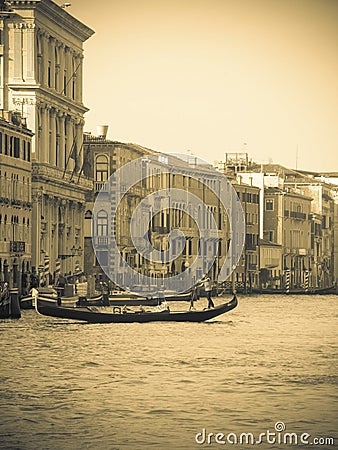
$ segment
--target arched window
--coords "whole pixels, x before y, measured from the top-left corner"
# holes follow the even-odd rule
[[[93,214],[92,213],[89,209],[85,212],[84,219],[84,235],[85,237],[89,237],[93,235],[94,234],[92,228],[93,224],[92,219]]]
[[[108,178],[108,159],[106,155],[99,155],[96,159],[95,172],[96,176],[95,177],[96,181],[99,182],[104,183]]]
[[[108,215],[106,211],[102,210],[100,210],[97,215],[97,236],[107,236],[108,234]]]

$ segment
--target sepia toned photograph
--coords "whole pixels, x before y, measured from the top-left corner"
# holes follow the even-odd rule
[[[6,450],[100,449],[105,450],[191,450],[200,448],[277,449],[337,449],[338,183],[338,6],[337,0],[74,0],[0,0],[0,335],[1,339],[0,448]]]

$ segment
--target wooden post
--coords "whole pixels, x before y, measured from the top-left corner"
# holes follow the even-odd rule
[[[18,288],[14,288],[10,289],[10,306],[9,317],[13,319],[17,319],[21,318],[21,313],[20,308]]]

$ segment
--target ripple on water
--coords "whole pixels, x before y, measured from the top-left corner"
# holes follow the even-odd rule
[[[204,426],[214,432],[246,432],[272,430],[277,420],[283,420],[290,432],[295,430],[324,436],[336,428],[336,369],[337,339],[336,332],[337,298],[325,298],[325,308],[317,308],[323,300],[309,296],[294,299],[278,297],[241,299],[238,308],[218,320],[208,324],[135,324],[116,326],[112,324],[88,326],[84,324],[45,319],[31,311],[23,312],[22,319],[16,322],[0,322],[2,348],[0,399],[0,422],[1,448],[12,449],[119,449],[187,450],[194,447],[194,437]]]

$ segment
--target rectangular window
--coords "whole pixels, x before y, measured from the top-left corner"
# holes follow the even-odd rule
[[[2,153],[3,152],[2,147],[3,147],[2,140],[2,132],[0,132],[0,153]]]
[[[9,141],[10,141],[9,145],[10,143],[9,148],[9,155],[12,156],[13,156],[13,138],[14,140],[13,135],[12,137],[11,135]]]
[[[67,72],[65,69],[64,73],[63,82],[63,94],[66,95],[67,95]]]
[[[27,142],[27,161],[30,161],[31,159],[31,143],[29,142]]]
[[[51,87],[51,61],[48,61],[48,73],[47,75],[48,87]]]
[[[14,137],[14,154],[13,156],[17,158],[20,158],[20,139],[16,137]]]
[[[265,203],[265,207],[266,211],[273,211],[274,209],[274,200],[268,199]]]

